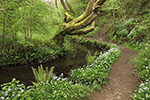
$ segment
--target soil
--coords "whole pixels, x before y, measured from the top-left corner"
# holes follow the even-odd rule
[[[136,89],[139,82],[137,75],[133,68],[134,64],[134,63],[130,61],[135,59],[134,58],[136,55],[137,57],[137,52],[135,52],[124,47],[119,45],[118,47],[119,47],[122,53],[122,56],[113,64],[112,69],[110,75],[110,80],[107,85],[102,86],[102,87],[101,91],[92,93],[88,98],[87,100],[131,100],[133,99],[129,96],[132,95],[135,89]],[[86,38],[95,39],[99,41],[106,42],[106,38],[107,36],[105,32],[105,28],[103,28],[97,33],[95,33],[92,37],[88,37]]]

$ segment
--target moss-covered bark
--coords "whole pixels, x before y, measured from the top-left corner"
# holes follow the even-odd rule
[[[99,13],[98,8],[99,10],[100,6],[107,0],[89,0],[87,7],[84,13],[78,17],[74,19],[73,18],[68,12],[69,12],[69,11],[64,1],[65,0],[60,0],[62,5],[63,6],[65,10],[65,14],[63,15],[65,15],[64,22],[62,25],[60,25],[63,30],[63,31],[58,34],[57,35],[55,38],[56,40],[60,41],[58,37],[65,36],[67,34],[76,35],[85,34],[89,32],[94,30],[95,26],[95,22],[94,21],[98,15]],[[83,28],[92,23],[93,23],[91,27],[87,29],[84,30]]]

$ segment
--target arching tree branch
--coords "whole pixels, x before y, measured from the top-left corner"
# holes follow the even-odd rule
[[[82,29],[71,32],[70,34],[73,35],[75,34],[78,35],[86,34],[94,30],[95,28],[96,21],[94,20],[91,27],[86,29]]]
[[[89,2],[86,8],[86,9],[83,14],[78,17],[75,19],[74,18],[75,23],[77,23],[81,21],[91,14],[92,12],[92,8],[95,1],[96,0],[89,0]]]
[[[65,14],[67,19],[66,23],[64,23],[61,25],[63,30],[64,31],[61,31],[59,35],[58,33],[56,37],[62,37],[66,35],[67,34],[75,35],[75,34],[79,35],[80,34],[85,34],[94,30],[95,26],[95,20],[99,14],[100,12],[98,10],[100,7],[106,0],[89,0],[88,4],[83,14],[73,20],[72,19],[68,12],[67,8],[64,2],[62,1],[64,0],[61,0],[63,6],[65,10]],[[91,27],[84,30],[85,29],[81,29],[83,28],[90,24],[93,23]]]

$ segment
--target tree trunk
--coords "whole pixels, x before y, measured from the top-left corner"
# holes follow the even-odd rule
[[[54,37],[54,39],[60,42],[63,42],[63,38],[62,40],[61,38],[68,34],[72,35],[76,35],[85,34],[89,32],[94,30],[95,28],[95,20],[99,14],[100,12],[98,10],[100,7],[106,0],[89,0],[88,4],[86,8],[86,9],[83,14],[78,17],[74,19],[73,18],[69,13],[69,11],[64,1],[65,0],[60,0],[60,1],[62,5],[65,10],[64,16],[65,14],[64,23],[60,25],[63,31],[62,31]],[[84,30],[83,28],[91,24],[93,25],[89,28]]]

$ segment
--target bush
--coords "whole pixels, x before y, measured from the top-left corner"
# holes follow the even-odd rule
[[[147,100],[149,100],[150,98],[150,44],[148,45],[147,46],[147,47],[140,52],[138,57],[136,58],[135,63],[136,63],[135,68],[138,73],[139,78],[142,80],[141,84],[138,86],[137,91],[136,89],[134,95],[130,96],[135,100],[144,100],[142,99]]]
[[[121,37],[126,37],[128,34],[128,30],[126,29],[122,29],[124,30],[117,31],[117,33],[116,34]]]
[[[10,44],[8,44],[4,47],[1,47],[0,50],[0,66],[12,65],[21,64],[30,63],[28,62],[36,61],[37,59],[38,63],[41,63],[47,61],[53,58],[53,57],[57,57],[60,53],[60,55],[63,54],[63,48],[61,48],[52,41],[48,41],[45,43],[40,43],[40,41],[35,43],[33,42],[22,40],[23,41],[14,42]]]
[[[1,86],[4,86],[0,92],[0,99],[3,100],[7,100],[5,99],[12,100],[30,100],[73,100],[77,99],[82,98],[90,92],[90,88],[87,86],[80,84],[74,84],[74,85],[69,82],[63,81],[62,79],[58,79],[57,81],[52,80],[50,83],[42,83],[44,82],[38,83],[34,83],[34,86],[32,86],[25,88],[26,87],[22,84],[20,84],[18,83],[20,82],[15,79],[13,79],[12,82],[8,83],[7,83]]]
[[[112,48],[106,52],[98,57],[96,59],[91,65],[84,66],[83,68],[79,68],[72,71],[71,77],[71,81],[64,81],[67,79],[63,78],[60,78],[60,77],[54,80],[52,80],[48,83],[49,82],[32,83],[35,85],[27,87],[26,87],[22,84],[18,83],[20,82],[15,80],[17,79],[13,79],[12,82],[3,84],[2,86],[3,86],[2,90],[0,92],[0,99],[5,100],[5,99],[12,100],[10,99],[17,100],[61,100],[77,100],[81,98],[86,98],[89,93],[94,91],[94,89],[96,89],[100,88],[101,85],[107,83],[108,77],[109,79],[108,75],[109,75],[112,63],[117,60],[121,53],[117,46],[115,45],[107,45],[102,43],[98,43],[94,41],[95,42],[91,42],[91,43],[99,45],[100,47],[103,46],[108,48],[108,47]]]
[[[101,85],[106,83],[107,82],[109,73],[111,69],[111,64],[115,61],[116,61],[118,57],[119,57],[121,53],[119,49],[118,48],[114,46],[114,47],[109,50],[107,50],[109,51],[105,53],[96,58],[96,60],[90,65],[84,66],[83,68],[79,68],[72,71],[71,78],[72,81],[76,83],[81,83],[92,86],[92,85],[94,86],[95,84],[99,84]]]

